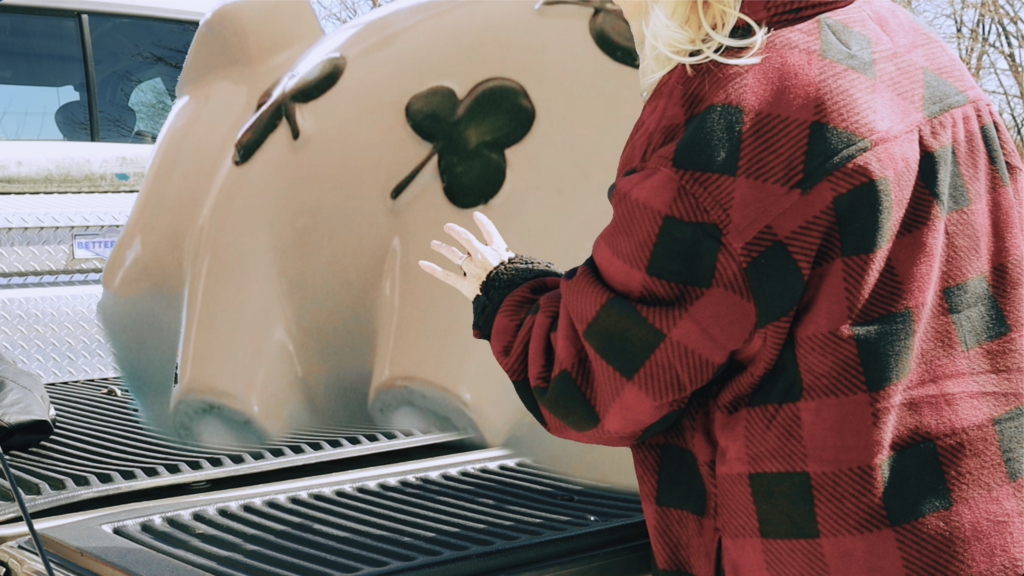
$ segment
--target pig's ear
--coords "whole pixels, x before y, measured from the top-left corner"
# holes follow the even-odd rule
[[[549,6],[563,4],[575,5],[594,9],[594,13],[590,21],[590,32],[596,44],[609,57],[619,63],[634,68],[639,68],[639,59],[631,29],[620,8],[611,0],[541,0],[535,7]]]
[[[255,110],[258,112],[272,97],[275,89],[277,86],[277,82],[266,89],[260,97],[257,102]]]
[[[308,2],[228,2],[218,6],[202,20],[190,49],[176,88],[178,98],[189,93],[190,89],[210,80],[222,80],[225,75],[246,83],[255,83],[257,91],[288,69],[302,53],[324,35],[312,8]]]
[[[298,79],[292,91],[291,99],[296,102],[301,103],[309,102],[321,96],[333,87],[341,77],[346,67],[346,58],[334,52],[315,64]]]
[[[639,68],[639,58],[631,28],[619,9],[614,6],[596,10],[590,21],[590,32],[595,42],[602,51],[608,56],[621,64],[635,68]]]
[[[457,95],[451,88],[444,86],[435,86],[414,95],[409,101],[406,107],[406,118],[411,128],[423,139],[434,144],[441,140],[452,125],[459,102]]]

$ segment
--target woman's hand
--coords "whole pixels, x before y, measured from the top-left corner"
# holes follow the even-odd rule
[[[431,241],[431,248],[446,257],[461,268],[464,273],[460,275],[443,269],[429,261],[418,261],[423,270],[457,289],[472,301],[479,294],[481,285],[491,270],[514,255],[508,248],[494,224],[480,212],[474,211],[473,217],[487,244],[480,243],[473,234],[458,225],[450,223],[444,226],[444,230],[462,246],[463,250],[438,241]]]

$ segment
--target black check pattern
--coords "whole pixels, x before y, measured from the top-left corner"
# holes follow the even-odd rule
[[[959,284],[945,288],[943,294],[962,348],[966,351],[1008,334],[1010,329],[1003,312],[993,295],[985,276],[979,276]]]
[[[935,118],[944,113],[964,105],[969,101],[968,96],[962,92],[951,83],[925,67],[923,71],[924,76],[923,111],[930,118]]]
[[[803,274],[798,264],[784,243],[778,240],[770,245],[746,266],[745,272],[749,282],[757,313],[757,327],[762,327],[783,317],[790,313],[798,303],[803,293],[805,282]]]
[[[751,474],[749,479],[755,505],[759,530],[762,538],[771,539],[809,539],[818,538],[820,533],[817,523],[810,475],[805,472],[787,472],[783,473],[759,473]]]
[[[1001,454],[1005,464],[1008,477],[1012,483],[1024,478],[1024,406],[1019,406],[1001,415],[994,420],[994,425],[997,433]]]
[[[994,123],[989,123],[981,126],[981,131],[983,140],[990,163],[997,171],[1003,184],[1010,185],[1009,175],[1005,159],[996,129]]]
[[[870,139],[862,137],[844,129],[820,122],[812,122],[810,126],[807,153],[804,165],[803,177],[797,187],[807,192],[839,168],[847,164],[870,149],[872,145]]]
[[[650,276],[683,285],[706,288],[710,286],[715,274],[716,264],[721,243],[721,230],[717,225],[708,223],[687,222],[667,215],[663,221],[649,259],[646,272]]]
[[[803,384],[795,348],[795,342],[791,334],[785,342],[780,352],[778,359],[774,365],[759,382],[757,387],[751,395],[749,402],[749,406],[758,406],[772,404],[781,404],[798,402],[802,395]]]
[[[925,441],[899,450],[882,463],[881,472],[885,510],[891,525],[898,526],[924,517],[952,506],[952,499],[934,442]]]
[[[821,57],[844,65],[870,78],[875,79],[872,43],[869,37],[838,21],[823,16],[819,21],[821,48]]]
[[[914,322],[913,313],[909,308],[873,319],[864,323],[851,325],[867,389],[871,391],[879,391],[903,379],[911,370],[914,342]]]
[[[584,432],[592,429],[600,424],[600,418],[590,401],[569,372],[563,369],[552,378],[550,384],[546,387],[537,388],[533,390],[539,403],[554,416],[575,431]]]
[[[841,253],[844,257],[871,253],[886,245],[889,239],[889,229],[891,221],[891,201],[888,180],[883,178],[859,185],[844,194],[838,195],[833,202],[839,229]]]
[[[706,508],[706,487],[695,456],[689,449],[669,444],[662,445],[657,488],[656,503],[660,506],[688,511],[698,516],[703,516]]]
[[[732,176],[736,174],[739,162],[740,143],[743,125],[743,110],[737,106],[719,105],[712,105],[688,121],[683,136],[677,143],[673,163],[676,168]]]
[[[606,362],[627,379],[632,379],[665,339],[665,334],[648,322],[627,299],[619,296],[613,296],[602,306],[583,332],[583,338],[597,353]]]
[[[952,143],[932,152],[923,154],[921,158],[918,173],[923,184],[935,199],[944,215],[959,209],[965,208],[971,203],[968,193]]]

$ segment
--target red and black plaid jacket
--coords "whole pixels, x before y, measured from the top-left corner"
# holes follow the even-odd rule
[[[831,2],[747,1],[744,11],[773,29],[756,66],[705,64],[666,75],[649,99],[623,153],[611,194],[614,218],[594,243],[592,259],[560,276],[539,262],[519,256],[492,273],[474,305],[476,336],[486,338],[529,410],[554,435],[582,442],[631,447],[659,574],[712,575],[717,551],[728,576],[950,574],[1021,576],[1024,567],[1024,175],[1015,148],[993,107],[954,54],[890,1]]]

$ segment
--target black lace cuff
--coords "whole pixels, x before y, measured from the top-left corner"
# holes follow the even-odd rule
[[[499,265],[488,274],[480,288],[481,293],[473,300],[473,330],[479,334],[482,339],[489,340],[496,315],[504,299],[515,289],[532,280],[549,277],[562,277],[562,271],[552,264],[529,256],[517,255]]]

